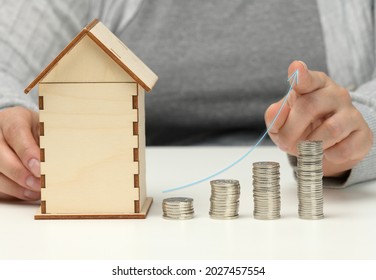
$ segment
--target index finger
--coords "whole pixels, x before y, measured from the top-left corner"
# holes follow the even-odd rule
[[[330,81],[326,74],[322,72],[309,70],[307,66],[304,62],[300,61],[295,61],[290,64],[288,70],[288,74],[289,78],[297,69],[298,71],[298,83],[293,86],[293,88],[296,92],[300,94],[304,94],[309,93],[328,86],[329,81]]]

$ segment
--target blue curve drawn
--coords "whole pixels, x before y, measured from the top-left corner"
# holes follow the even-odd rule
[[[213,178],[214,177],[219,175],[228,170],[240,162],[245,158],[258,147],[258,146],[266,136],[270,130],[274,125],[280,114],[287,101],[293,87],[294,83],[298,84],[298,82],[299,70],[297,70],[286,80],[290,83],[290,87],[287,94],[285,96],[283,102],[280,107],[276,115],[269,126],[265,132],[256,143],[256,144],[249,149],[245,154],[231,164],[220,170],[211,175],[199,180],[195,181],[191,183],[176,187],[167,189],[162,191],[162,193],[166,193],[175,191],[190,187],[197,184],[204,182]]]

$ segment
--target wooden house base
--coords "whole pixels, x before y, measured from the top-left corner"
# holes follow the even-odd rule
[[[98,214],[86,214],[88,213],[82,214],[43,214],[41,213],[41,209],[40,207],[38,213],[34,216],[35,220],[39,220],[60,219],[145,219],[147,215],[153,201],[152,197],[147,197],[141,210],[140,213],[135,213],[113,214],[102,214],[104,213]]]

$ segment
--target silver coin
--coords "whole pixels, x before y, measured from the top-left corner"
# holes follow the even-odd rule
[[[297,150],[298,150],[297,163],[297,169],[298,193],[297,191],[299,201],[298,208],[298,214],[301,219],[313,219],[311,220],[321,219],[324,217],[323,210],[323,186],[322,179],[323,175],[322,166],[323,149],[322,145],[322,141],[302,141],[298,143]]]
[[[235,187],[240,185],[238,180],[230,179],[216,179],[218,180],[214,180],[210,181],[211,186],[214,187]]]
[[[255,219],[264,220],[271,220],[280,218],[280,210],[281,206],[280,195],[280,187],[279,183],[280,179],[279,167],[281,166],[277,162],[263,161],[253,163],[253,191],[254,209],[253,213]]]
[[[192,198],[184,197],[170,197],[172,198],[167,198],[163,200],[163,203],[178,203],[176,204],[185,203],[192,203],[193,201],[193,199]]]
[[[193,214],[192,216],[184,216],[172,217],[167,215],[163,215],[164,220],[165,219],[172,220],[186,220],[194,218]]]
[[[210,218],[220,220],[226,220],[235,219],[239,217],[238,213],[237,215],[230,216],[216,215],[210,215]]]
[[[163,214],[163,218],[173,220],[181,220],[192,219],[194,216],[193,200],[192,198],[184,197],[170,197],[172,198],[167,198],[163,200],[162,205]]]
[[[216,219],[234,219],[238,217],[239,202],[240,194],[240,184],[238,180],[228,179],[219,179],[217,180],[213,180],[210,182],[211,188],[210,205],[209,214],[211,218]]]

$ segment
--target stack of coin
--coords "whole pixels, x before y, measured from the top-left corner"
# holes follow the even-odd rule
[[[210,182],[211,186],[210,209],[209,214],[211,218],[216,219],[233,219],[238,217],[240,190],[240,185],[238,180],[224,179],[214,180]]]
[[[194,215],[193,200],[192,198],[182,197],[170,197],[172,198],[167,198],[163,200],[162,206],[163,210],[163,217],[167,219],[183,220],[188,219],[192,219]]]
[[[269,162],[257,162],[253,163],[253,187],[254,209],[254,219],[270,220],[280,218],[281,201],[280,194],[280,186],[279,182],[280,180],[279,163],[275,162]]]
[[[324,217],[323,210],[323,187],[322,176],[323,178],[322,162],[323,152],[322,141],[303,141],[298,143],[298,158],[297,169],[298,191],[299,206],[298,210],[300,219],[321,219]]]

